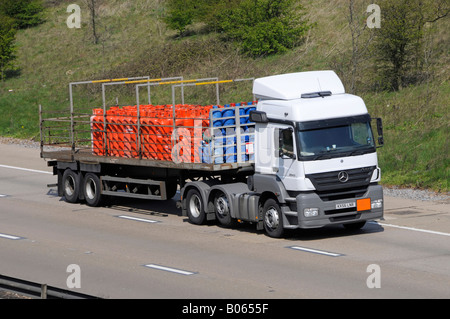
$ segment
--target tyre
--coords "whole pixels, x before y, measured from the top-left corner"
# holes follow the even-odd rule
[[[79,199],[80,185],[80,179],[78,173],[75,172],[70,169],[66,169],[63,174],[62,181],[63,192],[63,196],[64,196],[66,201],[70,203],[77,203]]]
[[[281,209],[277,201],[271,198],[264,203],[263,209],[264,227],[266,233],[269,237],[278,238],[282,237],[284,233],[283,222],[282,214]]]
[[[186,201],[187,214],[190,222],[197,225],[205,224],[206,216],[203,201],[201,195],[197,189],[191,189],[187,192]]]
[[[84,192],[84,195],[87,205],[93,207],[97,207],[102,205],[104,196],[103,197],[101,193],[102,187],[100,180],[100,178],[95,174],[91,173],[87,173],[84,178],[83,188]]]
[[[217,193],[214,199],[214,207],[216,218],[219,220],[220,224],[226,227],[230,227],[234,225],[236,223],[235,219],[231,217],[231,213],[228,199],[226,195],[222,192],[218,192],[220,193]]]

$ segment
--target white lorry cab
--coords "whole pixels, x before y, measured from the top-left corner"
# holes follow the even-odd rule
[[[340,224],[352,228],[362,227],[367,220],[383,218],[383,188],[378,184],[381,175],[377,160],[376,143],[371,127],[371,118],[363,101],[360,97],[346,93],[342,83],[334,71],[315,71],[277,75],[254,80],[253,92],[258,99],[257,110],[250,114],[251,120],[255,121],[255,174],[250,178],[249,187],[262,196],[275,196],[264,209],[264,225],[269,234],[278,237],[283,233],[281,228],[311,228],[334,224]],[[381,119],[377,119],[379,144],[383,144]]]

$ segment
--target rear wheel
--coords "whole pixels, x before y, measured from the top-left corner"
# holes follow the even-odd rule
[[[281,209],[277,201],[271,198],[265,202],[263,207],[264,225],[265,230],[267,235],[271,237],[278,238],[282,237],[284,233],[282,214]]]
[[[231,217],[231,215],[228,198],[227,197],[223,192],[219,192],[215,197],[214,202],[214,208],[216,217],[219,221],[221,225],[228,227],[230,227],[234,225],[236,221],[236,220]]]
[[[64,172],[62,180],[63,193],[63,197],[64,195],[66,201],[70,203],[74,203],[78,202],[79,197],[80,185],[80,179],[78,173],[75,172],[70,169],[66,169]]]
[[[86,202],[88,205],[94,207],[101,206],[103,201],[103,197],[101,193],[102,185],[101,186],[100,178],[95,174],[91,173],[87,173],[84,178],[84,194]]]
[[[187,192],[186,201],[186,205],[188,218],[191,223],[199,225],[204,224],[206,217],[203,203],[201,195],[197,189],[191,189]]]

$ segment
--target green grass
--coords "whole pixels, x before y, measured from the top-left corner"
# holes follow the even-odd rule
[[[426,188],[448,193],[450,180],[449,171],[450,163],[449,156],[450,152],[449,148],[450,134],[448,125],[449,121],[449,107],[450,85],[446,82],[430,85],[421,85],[408,88],[396,93],[369,94],[364,97],[372,115],[382,117],[384,126],[385,146],[379,150],[379,164],[383,171],[382,179],[384,184],[420,188]]]
[[[148,75],[152,78],[182,76],[186,79],[213,77],[228,79],[255,77],[292,72],[327,69],[335,69],[347,86],[348,76],[345,70],[345,59],[350,56],[351,39],[346,17],[348,2],[331,2],[324,0],[303,0],[309,20],[316,25],[310,30],[302,45],[286,53],[258,59],[242,56],[233,45],[222,42],[218,35],[206,33],[201,25],[190,26],[190,36],[180,39],[176,38],[176,31],[169,30],[160,19],[164,11],[163,2],[156,0],[112,0],[105,2],[100,8],[98,22],[99,45],[93,44],[86,8],[82,6],[82,29],[68,29],[66,25],[68,3],[48,7],[45,14],[47,22],[34,28],[19,31],[17,37],[18,57],[16,61],[17,73],[0,83],[0,136],[39,139],[38,105],[48,110],[69,110],[68,82],[110,78]],[[385,146],[379,149],[379,163],[382,169],[382,182],[387,185],[424,188],[445,192],[449,192],[449,105],[450,87],[448,83],[449,75],[449,51],[448,30],[449,24],[448,19],[440,24],[432,44],[436,58],[433,65],[435,77],[428,83],[405,88],[398,92],[374,92],[366,85],[359,91],[373,117],[383,117],[385,136]],[[76,106],[88,112],[93,108],[101,106],[101,86],[83,86],[75,88]],[[240,86],[234,84],[221,86],[221,103],[249,101],[251,97],[251,85]],[[186,103],[215,104],[214,91],[188,88],[186,94]],[[107,95],[108,103],[114,104],[117,96],[121,105],[134,104],[134,87],[110,90]],[[152,104],[171,103],[170,88],[156,88],[152,92]],[[361,82],[368,81],[375,75],[369,72],[360,76]]]

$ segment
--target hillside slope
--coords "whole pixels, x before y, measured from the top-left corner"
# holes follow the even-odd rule
[[[348,89],[350,81],[349,70],[352,42],[348,21],[348,1],[307,0],[303,2],[309,20],[315,24],[299,47],[284,54],[256,59],[242,56],[232,44],[223,42],[217,34],[206,32],[201,24],[190,27],[189,36],[180,39],[176,37],[176,31],[169,30],[161,20],[164,13],[164,0],[105,0],[98,10],[97,27],[100,42],[94,45],[87,9],[82,7],[82,29],[69,29],[65,23],[69,14],[66,10],[71,1],[47,1],[44,23],[36,27],[18,31],[17,39],[17,72],[0,84],[0,135],[39,139],[38,104],[42,104],[45,109],[68,109],[68,83],[74,81],[149,75],[153,78],[176,76],[191,78],[218,77],[223,80],[311,70],[334,69],[342,78]],[[360,85],[357,93],[363,97],[372,115],[382,117],[384,121],[386,145],[378,151],[385,184],[432,189],[445,192],[449,191],[449,106],[450,88],[448,83],[449,75],[449,19],[443,19],[435,25],[436,31],[429,41],[432,57],[429,67],[434,76],[431,81],[405,88],[398,92],[376,92],[367,84],[375,76],[373,68],[365,67],[358,78]],[[100,105],[100,95],[98,89],[81,89],[76,93],[77,101],[87,109]],[[250,87],[243,89],[231,87],[223,92],[226,100],[237,101],[249,97]],[[133,92],[121,91],[110,95],[111,103],[120,95],[120,104],[133,103]],[[188,97],[198,103],[209,103],[210,94],[194,92]],[[156,94],[162,103],[167,103],[167,91]],[[367,15],[364,10],[358,10],[362,22]],[[365,9],[364,4],[357,9]]]

